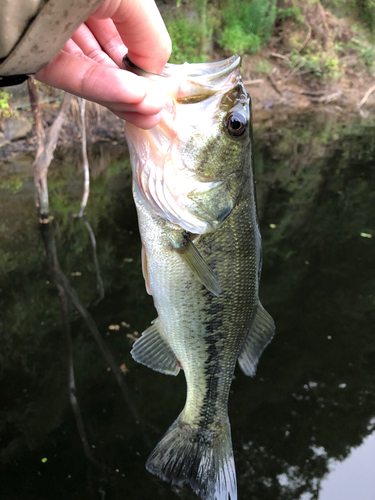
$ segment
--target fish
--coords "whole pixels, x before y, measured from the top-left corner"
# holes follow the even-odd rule
[[[263,307],[259,298],[259,284],[262,264],[261,241],[256,212],[253,172],[253,151],[251,101],[241,77],[239,56],[233,56],[223,61],[177,65],[167,64],[161,75],[154,75],[137,68],[128,58],[124,59],[124,68],[165,85],[168,97],[159,124],[148,131],[140,129],[130,123],[125,124],[125,133],[129,148],[133,175],[133,191],[142,243],[142,268],[148,293],[152,295],[158,316],[133,345],[131,353],[136,361],[164,374],[177,375],[182,369],[187,383],[186,403],[180,414],[150,455],[146,463],[147,470],[172,484],[188,484],[201,500],[237,500],[237,484],[228,410],[228,399],[237,359],[242,370],[248,376],[254,376],[260,356],[276,332],[273,319]]]

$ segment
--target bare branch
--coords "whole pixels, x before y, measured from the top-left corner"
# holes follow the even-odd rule
[[[104,287],[100,272],[96,249],[97,248],[95,236],[90,224],[83,215],[88,201],[90,186],[90,173],[87,152],[87,148],[86,125],[85,120],[86,100],[82,98],[78,98],[80,108],[81,128],[81,141],[82,161],[84,173],[84,189],[82,197],[80,210],[77,216],[82,219],[89,233],[93,250],[93,256],[97,281],[97,288],[99,293],[99,297],[95,301],[93,305],[95,305],[101,301],[104,297]]]
[[[44,163],[47,170],[53,158],[53,153],[56,147],[58,138],[67,113],[69,109],[71,98],[71,94],[65,93],[61,104],[55,119],[52,125],[48,131],[46,135],[46,143]]]
[[[103,280],[102,280],[98,261],[96,248],[97,248],[95,235],[89,223],[82,214],[81,219],[84,223],[89,233],[93,250],[93,257],[96,274],[97,282],[97,288],[99,296],[92,305],[97,305],[105,296]]]
[[[49,131],[45,133],[42,123],[41,118],[40,104],[34,78],[29,78],[28,83],[29,94],[36,130],[38,147],[34,163],[34,179],[36,190],[36,205],[39,210],[39,219],[41,223],[48,223],[49,217],[49,204],[47,180],[47,175],[49,166],[53,158],[53,155],[61,128],[65,119],[65,116],[70,104],[71,94],[65,94],[57,115]]]
[[[325,38],[324,42],[325,46],[325,50],[329,51],[333,51],[333,46],[332,39],[329,27],[327,21],[326,17],[325,10],[322,5],[320,0],[316,0],[324,28],[325,32]]]
[[[30,101],[35,127],[37,138],[37,145],[38,147],[35,159],[35,163],[36,162],[44,147],[45,141],[45,133],[42,121],[39,99],[34,77],[30,77],[27,81],[28,88]]]
[[[289,61],[289,57],[275,52],[271,52],[268,54],[272,57],[281,59]]]
[[[265,81],[262,79],[256,79],[252,80],[247,80],[242,83],[245,85],[254,85],[263,83]]]
[[[272,86],[277,93],[281,96],[283,96],[283,94],[281,90],[280,90],[273,77],[271,73],[270,72],[267,76]]]
[[[357,103],[357,108],[359,109],[365,104],[369,97],[375,90],[375,85],[373,85],[366,93],[362,99],[362,100]]]
[[[90,184],[89,169],[88,159],[87,154],[86,126],[85,121],[85,108],[86,100],[82,98],[79,98],[80,109],[81,119],[81,135],[82,155],[84,174],[84,190],[81,205],[80,211],[78,215],[80,217],[82,217],[88,201]]]
[[[89,446],[84,424],[77,397],[74,371],[72,342],[70,330],[70,324],[68,318],[68,301],[66,293],[63,287],[58,284],[56,284],[59,291],[62,317],[62,326],[66,341],[68,357],[68,369],[69,391],[70,402],[75,417],[77,428],[83,447],[87,459],[97,464],[99,463],[94,459]]]
[[[308,30],[307,34],[303,42],[302,41],[302,46],[299,50],[299,52],[302,52],[306,46],[309,41],[311,37],[312,32],[312,28],[310,24],[309,24],[305,21],[304,23]]]

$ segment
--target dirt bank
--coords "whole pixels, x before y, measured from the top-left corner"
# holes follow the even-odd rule
[[[252,70],[254,63],[251,57],[245,56],[243,60],[243,75],[247,90],[252,98],[253,116],[253,121],[255,128],[271,119],[279,124],[288,119],[292,116],[306,111],[319,113],[323,111],[332,113],[340,117],[344,120],[349,120],[360,113],[363,116],[375,115],[375,91],[370,95],[364,105],[358,110],[358,104],[374,83],[368,75],[347,75],[339,81],[318,82],[313,79],[307,79],[297,75],[288,74],[288,70],[275,60],[272,69],[267,75]],[[116,144],[126,143],[123,132],[124,122],[107,110],[95,104],[89,103],[87,115],[87,133],[89,142],[107,141]],[[20,154],[33,154],[36,149],[36,137],[33,129],[27,138],[8,143],[0,147],[0,160],[5,160]],[[72,107],[59,139],[59,147],[80,141],[81,134],[76,101],[73,101]],[[51,103],[42,105],[43,120],[46,127],[50,126],[56,113],[58,104]],[[32,120],[31,111],[26,109],[20,109],[19,113],[28,119]],[[273,60],[271,55],[268,60]]]
[[[272,115],[277,115],[278,120],[282,120],[283,111],[287,111],[286,116],[292,113],[297,113],[306,110],[319,112],[323,109],[339,115],[346,119],[359,114],[363,116],[375,115],[375,91],[370,94],[366,101],[359,109],[358,105],[375,82],[369,75],[357,74],[347,75],[339,81],[316,82],[312,79],[307,79],[297,75],[292,75],[275,60],[271,72],[267,75],[251,71],[251,59],[245,60],[243,72],[247,90],[252,98],[255,123],[267,119]]]

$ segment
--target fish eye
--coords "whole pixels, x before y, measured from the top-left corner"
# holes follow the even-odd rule
[[[234,112],[228,116],[225,122],[225,125],[227,129],[229,134],[236,137],[240,136],[245,132],[247,125],[247,121],[245,117],[241,114],[237,112]]]

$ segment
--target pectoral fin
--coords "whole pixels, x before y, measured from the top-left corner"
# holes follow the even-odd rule
[[[136,361],[164,374],[177,375],[180,370],[179,362],[160,329],[159,319],[156,319],[153,323],[134,344],[131,352],[132,356]]]
[[[218,297],[221,292],[220,282],[203,258],[201,254],[190,238],[188,234],[184,233],[181,236],[181,240],[173,239],[172,244],[177,253],[178,253],[201,283],[211,292]]]
[[[272,318],[259,302],[256,308],[250,329],[238,358],[239,364],[244,373],[249,376],[254,376],[255,374],[258,362],[262,353],[273,337],[275,332],[275,325]]]

